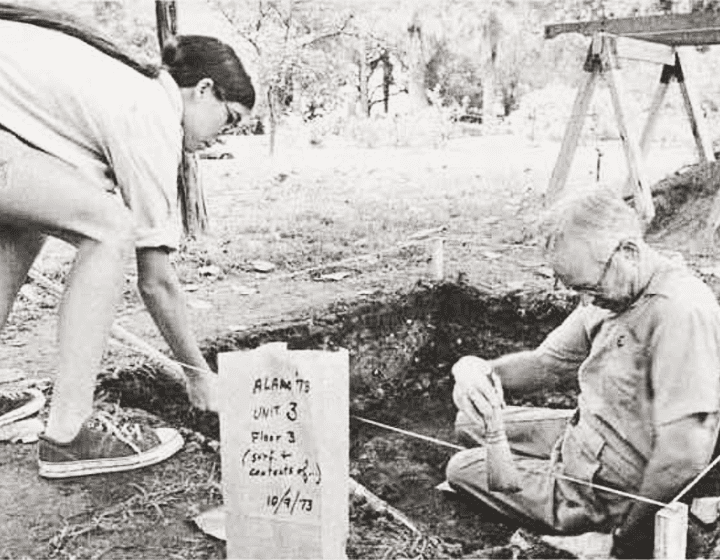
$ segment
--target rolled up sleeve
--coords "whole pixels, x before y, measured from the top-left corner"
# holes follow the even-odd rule
[[[717,412],[720,404],[720,319],[714,307],[695,304],[689,306],[687,302],[667,300],[657,311],[657,321],[651,339],[651,377],[653,397],[653,412],[656,425],[663,425],[693,414]]]
[[[570,373],[576,371],[587,357],[590,351],[594,326],[600,318],[595,307],[579,305],[565,320],[561,325],[551,332],[541,344],[536,351],[548,369],[557,373]]]

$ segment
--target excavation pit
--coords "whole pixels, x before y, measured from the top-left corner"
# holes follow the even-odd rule
[[[577,302],[569,293],[548,291],[487,293],[466,285],[448,283],[420,286],[407,293],[379,295],[371,300],[339,304],[314,315],[261,326],[249,331],[222,336],[204,349],[213,366],[219,353],[254,348],[271,341],[285,341],[290,349],[318,349],[347,348],[350,353],[350,476],[411,519],[423,532],[416,536],[392,518],[377,513],[360,500],[351,501],[351,528],[347,551],[350,558],[435,557],[461,557],[476,553],[483,557],[513,557],[566,558],[572,556],[544,545],[530,533],[523,533],[524,549],[512,537],[518,527],[505,524],[490,510],[441,494],[434,487],[444,480],[444,469],[454,450],[364,423],[353,417],[364,418],[455,444],[452,426],[456,410],[452,402],[451,365],[462,356],[470,354],[493,358],[512,351],[536,347],[569,313]],[[192,410],[181,386],[145,367],[118,372],[102,381],[102,391],[116,398],[122,406],[145,409],[176,425],[188,427],[211,439],[219,438],[218,416]],[[576,405],[577,387],[573,385],[521,398],[506,394],[508,404],[569,408]],[[690,497],[719,490],[719,486],[712,477],[700,484]],[[710,547],[715,539],[715,528],[707,528],[702,548]]]

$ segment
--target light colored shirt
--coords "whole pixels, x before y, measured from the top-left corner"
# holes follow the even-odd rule
[[[177,176],[182,147],[182,101],[179,89],[169,74],[163,72],[157,80],[149,78],[76,38],[33,25],[0,20],[0,124],[36,147],[63,160],[77,169],[86,177],[89,185],[119,193],[134,217],[137,248],[165,247],[176,248],[180,237],[180,226],[177,209]]]
[[[653,452],[656,431],[658,427],[694,414],[717,412],[720,408],[720,308],[711,290],[688,270],[658,257],[658,266],[643,295],[628,309],[618,315],[591,305],[577,307],[559,328],[551,333],[538,349],[558,372],[577,371],[580,389],[578,405],[580,424],[587,423],[631,470],[639,475]],[[587,433],[585,425],[577,428]]]

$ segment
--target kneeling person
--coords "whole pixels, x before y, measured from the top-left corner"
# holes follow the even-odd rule
[[[666,259],[643,242],[642,229],[633,210],[620,199],[602,190],[563,203],[552,215],[547,233],[547,256],[560,281],[581,294],[581,304],[537,349],[507,355],[492,361],[467,356],[453,367],[458,432],[477,446],[454,455],[446,469],[450,486],[469,493],[512,519],[542,531],[570,534],[592,531],[613,532],[615,556],[650,557],[652,553],[652,526],[657,507],[568,480],[577,479],[667,503],[710,462],[717,437],[720,402],[720,307],[710,289],[684,267]],[[520,479],[519,491],[512,493],[491,492],[486,481],[485,429],[499,407]],[[493,392],[495,385],[487,382],[489,370],[497,376],[506,391],[516,394],[557,386],[577,375],[580,391],[576,411],[504,406]]]

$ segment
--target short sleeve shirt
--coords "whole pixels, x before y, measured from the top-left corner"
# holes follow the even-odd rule
[[[119,194],[134,218],[136,246],[140,248],[166,247],[176,249],[180,236],[180,224],[178,214],[177,176],[182,148],[182,101],[179,89],[169,74],[163,71],[158,79],[149,78],[76,38],[33,25],[0,20],[0,124],[27,142],[75,167],[86,179],[90,188],[102,188]]]
[[[618,315],[591,305],[577,307],[561,326],[551,333],[538,349],[545,361],[558,372],[577,371],[581,393],[579,399],[580,418],[590,419],[605,440],[615,447],[629,449],[646,462],[651,456],[654,438],[658,427],[693,414],[717,412],[720,407],[720,307],[710,289],[687,269],[662,259],[643,294],[630,308]]]

